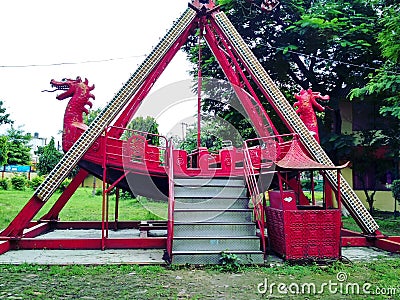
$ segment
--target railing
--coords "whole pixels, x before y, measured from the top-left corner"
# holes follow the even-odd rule
[[[174,207],[175,203],[174,190],[174,167],[173,144],[171,140],[168,148],[166,161],[167,159],[168,182],[169,182],[168,211],[167,234],[167,251],[170,261],[172,261],[172,251],[174,232]]]
[[[287,149],[287,145],[291,142],[286,140],[293,138],[294,134],[284,134],[286,135],[273,136],[250,139],[246,140],[243,147],[244,159],[243,167],[246,181],[249,191],[254,211],[254,218],[260,230],[260,234],[262,241],[262,247],[265,254],[266,249],[265,234],[265,215],[264,190],[260,191],[257,176],[261,176],[263,173],[263,169],[267,169],[269,173],[274,171],[274,164],[278,157],[282,156]]]
[[[254,218],[259,228],[262,246],[262,250],[265,255],[266,251],[265,228],[265,222],[264,201],[264,196],[260,193],[259,188],[257,184],[256,174],[253,169],[255,169],[253,165],[252,160],[249,149],[245,140],[244,145],[244,163],[243,167],[246,181],[249,191],[251,200],[253,205],[254,214]]]
[[[148,171],[154,170],[157,171],[165,167],[166,161],[165,157],[168,145],[166,137],[156,134],[119,127],[111,126],[106,131],[106,140],[104,148],[104,158],[107,164],[123,167],[125,169],[129,169],[133,168],[137,169],[141,166]],[[120,139],[107,135],[110,131],[115,132],[117,129],[122,134]]]

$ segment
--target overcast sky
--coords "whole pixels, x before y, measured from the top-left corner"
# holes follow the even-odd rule
[[[82,1],[75,0],[63,1],[39,0],[35,1],[23,0],[21,1],[2,1],[0,5],[1,9],[0,26],[0,99],[15,122],[15,126],[24,125],[25,132],[38,132],[42,138],[56,136],[58,131],[62,129],[63,116],[67,101],[59,101],[55,99],[57,93],[41,93],[45,89],[51,89],[49,83],[51,79],[74,78],[79,76],[88,78],[90,84],[96,84],[93,93],[96,97],[94,108],[103,107],[120,88],[166,32],[187,7],[188,0],[150,1],[125,0],[101,1],[86,0]],[[183,53],[179,53],[174,59],[160,79],[155,89],[176,81],[189,78],[187,72],[189,65]],[[48,65],[60,63],[78,63],[69,65],[24,67],[30,65]],[[112,61],[92,63],[80,63],[79,62],[113,59]]]

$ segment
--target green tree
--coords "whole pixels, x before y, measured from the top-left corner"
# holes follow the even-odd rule
[[[236,128],[229,126],[225,120],[217,118],[203,117],[201,123],[201,147],[207,147],[208,150],[213,151],[219,151],[225,141],[232,145],[236,147],[241,147],[244,139]],[[192,124],[187,127],[184,139],[176,139],[176,143],[178,144],[180,149],[184,149],[189,153],[196,149],[197,149],[197,124]]]
[[[128,130],[124,132],[123,137],[121,138],[125,139],[131,136],[132,136],[133,132],[130,130],[142,132],[146,135],[146,139],[148,140],[149,144],[155,145],[159,145],[159,139],[158,134],[159,134],[157,121],[152,117],[148,116],[145,118],[141,116],[135,118],[128,124],[127,128]],[[146,133],[150,133],[151,134],[146,134]]]
[[[7,163],[8,157],[8,140],[7,136],[0,136],[0,166],[2,166]]]
[[[30,134],[25,134],[24,130],[20,127],[16,129],[12,127],[7,131],[8,143],[8,157],[7,164],[12,165],[30,165],[31,161],[30,147],[28,144],[32,138]]]
[[[362,98],[370,96],[378,97],[384,100],[383,104],[380,108],[380,112],[385,116],[390,115],[400,119],[400,38],[400,4],[396,3],[388,6],[383,9],[381,18],[378,22],[382,25],[382,29],[378,36],[378,40],[382,54],[385,60],[383,66],[373,73],[368,74],[368,82],[365,86],[352,90],[351,98],[361,97]]]
[[[10,118],[10,116],[7,112],[6,114],[6,108],[3,107],[4,102],[0,100],[0,125],[7,124],[13,124],[13,122]]]
[[[1,137],[0,135],[0,166],[2,166],[7,163],[8,157],[8,140],[7,136],[2,135]],[[3,107],[3,101],[0,101],[0,126],[6,124],[13,124],[13,122],[10,118],[10,114],[6,113],[6,108]]]
[[[289,100],[293,99],[293,94],[301,88],[305,89],[310,88],[314,90],[331,96],[330,106],[334,108],[332,112],[326,112],[320,128],[321,141],[327,135],[329,140],[331,134],[341,135],[341,118],[339,102],[345,99],[352,89],[364,85],[366,77],[371,69],[379,68],[382,64],[382,60],[377,42],[375,38],[383,25],[377,22],[380,9],[376,1],[356,0],[352,1],[340,0],[309,1],[295,0],[281,1],[280,5],[270,13],[266,14],[258,10],[250,3],[243,1],[225,0],[220,2],[231,21],[275,82]],[[202,72],[204,76],[220,79],[224,77],[218,64],[209,51],[204,46]],[[205,102],[204,111],[216,112],[221,116],[233,115],[231,110],[224,110],[223,105],[215,106],[215,102]],[[274,114],[273,110],[262,95],[258,95],[273,120],[274,125],[278,127],[278,131],[283,132],[285,128]],[[198,40],[194,39],[187,44],[186,50],[191,61],[196,64],[198,55],[196,45]]]
[[[89,125],[97,116],[102,110],[101,108],[97,108],[99,109],[91,110],[90,110],[88,114],[84,114],[83,116],[83,120],[86,125]]]
[[[57,149],[55,145],[54,137],[52,137],[48,145],[42,147],[38,147],[37,154],[39,156],[39,160],[37,166],[37,170],[39,175],[46,175],[50,173],[50,172],[56,165],[59,162],[63,155]]]

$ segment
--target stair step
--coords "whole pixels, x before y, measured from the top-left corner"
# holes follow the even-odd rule
[[[173,251],[172,263],[177,264],[192,264],[196,265],[209,264],[219,264],[221,257],[221,251]],[[244,264],[264,264],[264,256],[262,251],[224,251],[237,255],[239,263]]]
[[[202,223],[190,222],[185,223],[174,223],[174,237],[188,237],[192,236],[205,237],[215,236],[224,237],[249,236],[256,236],[256,228],[255,223],[251,222],[221,223],[212,223],[206,222]]]
[[[206,198],[216,197],[225,198],[233,198],[246,197],[247,189],[241,186],[231,186],[233,187],[227,186],[175,186],[174,189],[175,197],[184,197],[199,198],[197,197]]]
[[[233,209],[248,208],[249,200],[247,197],[229,198],[222,198],[218,197],[208,198],[200,198],[187,197],[189,198],[181,197],[175,197],[175,209],[187,209],[189,208],[198,209],[206,207],[212,209]]]
[[[173,244],[173,251],[204,251],[208,250],[217,251],[227,251],[228,249],[231,251],[256,251],[260,250],[260,239],[255,236],[226,237],[221,237],[218,236],[214,237],[175,237]]]
[[[175,187],[176,186],[191,186],[195,187],[204,186],[227,186],[234,187],[232,186],[241,187],[245,187],[245,183],[243,179],[241,178],[201,178],[195,177],[197,178],[174,178]]]
[[[226,209],[222,210],[218,209],[175,209],[174,215],[174,219],[176,223],[185,222],[215,222],[219,223],[226,222],[230,223],[235,222],[252,222],[252,209]]]

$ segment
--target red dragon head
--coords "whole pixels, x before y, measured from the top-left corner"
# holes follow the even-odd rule
[[[60,90],[64,90],[66,92],[59,94],[56,98],[59,100],[63,100],[67,98],[71,97],[75,94],[87,95],[88,96],[90,95],[90,91],[94,89],[94,85],[89,87],[87,78],[83,83],[80,77],[78,76],[75,80],[73,79],[69,79],[65,78],[60,81],[57,81],[53,79],[50,82],[51,86],[56,89],[50,92],[52,92]]]

